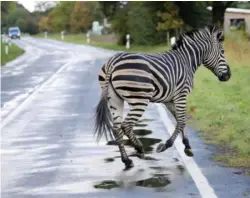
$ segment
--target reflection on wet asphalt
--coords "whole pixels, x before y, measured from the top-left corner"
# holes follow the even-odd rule
[[[135,132],[143,144],[146,151],[145,159],[140,159],[135,156],[130,156],[136,166],[128,171],[123,171],[124,166],[120,159],[118,148],[114,143],[102,140],[98,145],[93,137],[93,119],[95,107],[99,99],[100,91],[96,75],[103,62],[103,61],[81,61],[71,65],[67,69],[60,73],[57,79],[51,84],[40,91],[30,107],[25,109],[9,124],[2,130],[2,179],[2,198],[16,198],[39,197],[47,198],[54,197],[58,198],[105,197],[164,197],[169,196],[174,197],[201,197],[192,179],[184,167],[176,150],[172,148],[166,152],[159,154],[155,153],[155,148],[159,142],[166,140],[167,134],[157,112],[151,104],[142,119],[135,128]],[[129,141],[125,140],[127,153],[131,155],[134,151]],[[125,114],[129,107],[127,105]]]
[[[155,149],[159,142],[166,141],[168,135],[158,113],[153,105],[149,105],[143,117],[137,125],[134,131],[143,143],[147,152],[144,159],[140,159],[132,154],[134,150],[130,145],[129,141],[125,140],[127,152],[134,163],[135,167],[128,171],[123,171],[124,167],[117,146],[112,142],[102,140],[98,145],[93,137],[93,120],[95,107],[99,99],[100,91],[97,75],[99,69],[110,52],[92,47],[55,41],[30,38],[24,38],[17,43],[30,52],[13,65],[2,70],[1,77],[1,117],[5,118],[14,109],[42,83],[47,79],[59,68],[68,62],[71,55],[73,60],[52,82],[39,91],[33,101],[27,106],[1,130],[1,198],[105,198],[119,197],[124,198],[166,197],[177,198],[196,198],[201,197],[192,179],[174,147],[162,153],[156,153]],[[250,191],[250,180],[242,175],[237,175],[238,169],[228,169],[220,167],[209,158],[212,153],[196,135],[195,131],[187,128],[190,139],[195,153],[195,160],[210,183],[219,198],[244,198],[248,196]]]

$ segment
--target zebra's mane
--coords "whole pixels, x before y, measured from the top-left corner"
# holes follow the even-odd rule
[[[223,38],[222,31],[220,29],[215,26],[207,26],[207,27],[200,29],[194,29],[183,34],[182,34],[172,47],[173,50],[176,50],[183,46],[184,43],[188,41],[186,40],[190,40],[194,41],[194,35],[200,34],[203,33],[212,34],[212,33],[217,31],[221,33],[219,36],[221,37],[220,40],[223,41],[224,37]]]

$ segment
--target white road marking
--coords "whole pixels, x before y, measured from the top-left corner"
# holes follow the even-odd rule
[[[184,152],[184,146],[180,137],[181,136],[178,136],[175,141],[174,145],[179,153],[186,167],[194,181],[199,191],[202,198],[218,198],[216,195],[214,190],[210,185],[206,178],[203,174],[199,167],[196,163],[193,158],[186,156]],[[162,104],[154,104],[156,105],[161,118],[169,134],[170,135],[171,135],[175,128],[175,127],[174,123],[170,120],[166,112],[166,110]]]

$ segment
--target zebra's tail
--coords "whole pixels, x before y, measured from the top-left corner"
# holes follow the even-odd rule
[[[108,104],[108,89],[110,81],[111,73],[112,73],[112,69],[109,69],[106,74],[104,88],[103,86],[102,93],[102,94],[99,102],[96,108],[95,117],[95,130],[94,135],[98,136],[97,137],[97,142],[102,138],[103,134],[104,134],[107,141],[108,141],[108,136],[112,139],[110,140],[114,140],[114,138],[112,130],[113,128],[111,122],[112,124],[112,117]]]

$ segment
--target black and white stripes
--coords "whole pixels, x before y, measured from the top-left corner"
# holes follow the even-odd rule
[[[193,155],[187,136],[184,132],[186,112],[186,98],[192,89],[195,71],[202,63],[215,74],[221,81],[225,81],[229,80],[231,73],[224,56],[224,51],[222,46],[223,34],[221,30],[215,27],[206,27],[206,28],[190,31],[180,37],[170,51],[157,54],[148,54],[130,53],[126,52],[118,53],[109,59],[101,69],[99,76],[100,85],[103,90],[103,94],[96,112],[96,132],[99,137],[109,131],[114,134],[117,143],[121,153],[122,160],[128,168],[132,167],[133,163],[128,157],[125,150],[123,142],[123,135],[127,135],[133,144],[140,157],[143,157],[143,148],[141,143],[136,137],[133,132],[133,127],[139,120],[143,114],[149,102],[162,103],[172,112],[178,122],[175,130],[170,139],[164,144],[160,144],[157,149],[157,152],[161,152],[172,146],[173,143],[178,134],[181,133],[185,147],[185,153],[189,156]],[[129,104],[130,110],[125,119],[123,121],[123,114],[124,100]],[[113,127],[109,124],[113,122]],[[109,117],[109,113],[113,114]]]

